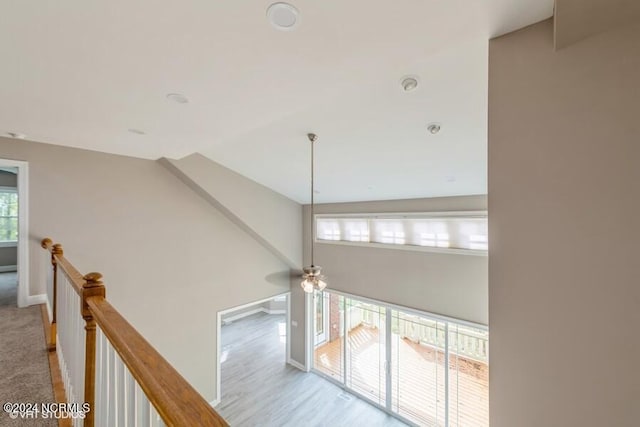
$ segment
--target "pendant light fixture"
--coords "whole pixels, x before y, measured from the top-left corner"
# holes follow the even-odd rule
[[[310,222],[311,260],[311,266],[303,268],[303,272],[301,286],[305,292],[312,293],[316,290],[321,291],[327,286],[326,282],[324,281],[325,277],[321,273],[321,267],[314,265],[314,193],[314,144],[317,140],[318,136],[310,132],[307,136],[311,144],[311,215]]]

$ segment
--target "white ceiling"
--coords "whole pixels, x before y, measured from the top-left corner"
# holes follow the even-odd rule
[[[153,159],[165,156],[177,159],[196,151],[298,201],[308,202],[309,150],[306,132],[317,132],[317,189],[320,202],[423,197],[486,193],[487,105],[487,39],[552,16],[554,0],[396,0],[389,2],[366,0],[289,0],[300,10],[301,24],[292,32],[274,30],[264,15],[271,1],[169,0],[106,1],[60,0],[53,2],[24,0],[0,3],[0,99],[0,133],[19,132],[31,140]],[[412,93],[403,93],[399,81],[405,74],[419,75],[421,85]],[[183,105],[168,101],[166,93],[185,93],[191,102]],[[426,133],[429,122],[441,122],[443,131],[435,136]],[[129,128],[144,130],[146,136],[129,133]]]

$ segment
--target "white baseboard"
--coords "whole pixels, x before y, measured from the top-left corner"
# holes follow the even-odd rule
[[[296,368],[304,372],[309,372],[309,371],[305,366],[294,360],[290,358],[287,361],[287,363]]]
[[[216,406],[220,403],[220,399],[218,398],[214,400],[210,402],[209,401],[210,406],[214,407]]]
[[[4,266],[0,266],[0,273],[5,272],[17,272],[17,265],[8,265]]]
[[[262,312],[268,314],[286,314],[286,310],[270,310],[266,308],[262,307],[258,307],[258,308],[232,316],[222,319],[222,325],[232,323],[232,322],[252,315],[258,313]]]
[[[264,308],[260,307],[255,309],[235,315],[234,316],[226,317],[222,319],[222,323],[223,325],[245,317],[247,317],[257,313],[263,312],[263,309]]]
[[[47,302],[47,295],[45,294],[40,294],[38,295],[32,295],[28,296],[27,303],[28,307],[29,306],[48,303]]]

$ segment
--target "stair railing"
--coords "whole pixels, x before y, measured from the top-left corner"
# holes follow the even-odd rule
[[[96,272],[83,275],[64,257],[62,245],[53,243],[52,239],[44,238],[40,245],[50,253],[51,274],[47,274],[47,293],[51,319],[50,350],[56,349],[67,401],[75,414],[68,414],[74,426],[94,427],[129,426],[228,426],[226,422],[194,388],[149,344],[106,299],[106,293],[101,274]]]

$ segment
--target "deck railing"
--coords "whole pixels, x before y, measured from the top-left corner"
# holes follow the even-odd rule
[[[483,363],[488,363],[489,353],[489,345],[487,333],[471,327],[459,326],[454,329],[450,328],[448,342],[445,336],[446,332],[441,323],[435,320],[405,313],[399,313],[392,318],[392,331],[402,338],[407,338],[414,342],[423,344],[443,350],[448,343],[450,352],[464,358]],[[377,306],[362,303],[356,306],[349,306],[350,331],[362,324],[375,326],[380,325],[380,315]]]
[[[81,274],[64,256],[62,245],[53,243],[51,239],[44,238],[41,246],[50,253],[51,274],[47,274],[47,289],[51,320],[50,350],[55,349],[59,361],[67,402],[76,405],[77,413],[84,416],[71,417],[74,426],[94,427],[131,426],[228,426],[226,422],[209,404],[118,312],[106,299],[101,273]]]

